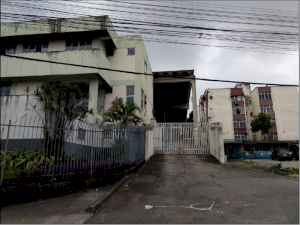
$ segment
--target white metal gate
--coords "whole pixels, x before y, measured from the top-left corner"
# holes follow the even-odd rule
[[[209,154],[208,137],[208,127],[207,123],[198,123],[198,127],[193,123],[157,123],[154,127],[154,152],[157,154]]]

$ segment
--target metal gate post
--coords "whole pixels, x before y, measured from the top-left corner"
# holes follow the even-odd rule
[[[194,130],[193,134],[194,132],[194,145],[197,146],[199,145],[198,138],[198,124],[196,121],[194,124],[195,127]]]
[[[181,149],[182,151],[181,145],[182,143],[181,142],[183,137],[182,132],[182,123],[179,123],[179,137],[178,150],[178,154],[181,154]]]

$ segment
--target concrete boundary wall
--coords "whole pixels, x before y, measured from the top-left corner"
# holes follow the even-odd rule
[[[154,153],[154,139],[153,132],[154,134],[153,128],[148,128],[150,129],[146,129],[145,134],[145,161],[148,161]]]
[[[213,122],[210,126],[209,133],[210,151],[210,154],[216,158],[221,164],[227,163],[227,158],[224,151],[224,144],[223,131],[223,127],[222,123],[218,122],[214,123]]]

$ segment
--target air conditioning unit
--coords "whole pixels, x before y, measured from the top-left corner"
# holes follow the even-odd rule
[[[234,101],[234,104],[237,105],[238,105],[238,101]]]

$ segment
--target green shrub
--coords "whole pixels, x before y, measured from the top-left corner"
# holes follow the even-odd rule
[[[36,170],[42,166],[50,166],[54,165],[55,160],[54,156],[47,157],[44,155],[35,150],[28,151],[27,152],[25,147],[22,151],[18,150],[20,149],[14,148],[15,151],[8,151],[6,156],[5,171],[5,177],[8,176],[16,176],[19,172],[32,170]],[[4,152],[2,149],[0,158],[1,164],[1,169],[3,168],[4,158]]]

